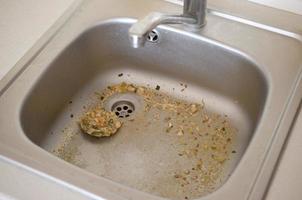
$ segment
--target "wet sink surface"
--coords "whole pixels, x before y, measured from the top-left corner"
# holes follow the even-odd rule
[[[249,193],[249,198],[256,199],[262,195],[292,120],[301,95],[295,91],[300,87],[300,72],[302,47],[301,42],[294,38],[209,14],[207,26],[199,33],[189,33],[180,26],[171,27],[161,26],[156,30],[160,37],[157,43],[147,42],[145,47],[137,49],[132,48],[128,38],[128,29],[136,20],[118,17],[134,12],[133,8],[124,9],[117,7],[115,16],[105,14],[103,18],[95,10],[96,5],[101,6],[104,2],[94,2],[83,4],[84,11],[71,19],[59,33],[16,79],[0,98],[0,111],[7,114],[0,116],[3,123],[2,129],[7,130],[2,137],[3,142],[23,153],[6,153],[24,164],[100,196],[115,200],[120,197],[136,199],[160,199],[164,197],[174,199],[194,199],[202,197],[206,199],[220,199],[227,196],[231,199],[244,199]],[[100,97],[106,88],[123,82],[148,88],[158,94],[157,103],[165,102],[166,97],[189,107],[193,104],[205,107],[195,117],[187,116],[186,121],[179,120],[177,113],[166,112],[151,106],[150,112],[138,114],[144,109],[144,100],[135,92],[114,96],[119,101],[129,100],[133,115],[123,119],[123,126],[116,135],[110,138],[96,138],[83,134],[79,128],[78,121],[86,110],[101,102]],[[230,143],[225,146],[226,157],[219,165],[219,175],[209,187],[196,189],[203,184],[190,182],[194,178],[193,174],[185,178],[190,179],[188,186],[178,180],[179,173],[192,174],[197,161],[215,158],[215,147],[208,151],[204,144],[213,145],[206,134],[218,136],[223,120],[229,123]],[[187,134],[189,129],[184,130],[184,134],[179,134],[179,127],[190,123],[199,125],[202,130]],[[194,147],[198,152],[194,157],[180,155]],[[206,115],[213,121],[213,129],[203,124]],[[175,130],[166,132],[171,117]],[[106,105],[109,111],[116,101],[114,101]],[[158,4],[149,2],[150,10]],[[261,187],[262,192],[252,192]],[[242,190],[237,191],[242,185],[246,185]],[[17,121],[15,125],[8,122]]]

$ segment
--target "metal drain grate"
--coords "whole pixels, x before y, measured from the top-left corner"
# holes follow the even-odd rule
[[[154,43],[158,42],[159,38],[159,35],[157,31],[155,30],[153,30],[149,32],[147,36],[147,40],[150,42]]]
[[[119,118],[126,118],[131,116],[131,115],[135,110],[134,104],[129,101],[119,101],[115,103],[114,103],[111,109],[113,113],[114,112]]]

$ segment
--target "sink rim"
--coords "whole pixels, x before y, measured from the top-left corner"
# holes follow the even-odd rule
[[[285,124],[280,124],[284,126],[279,126],[283,129],[287,130],[290,125],[292,120],[288,120],[293,117],[293,113],[295,113],[297,106],[301,96],[301,92],[298,92],[301,86],[301,70],[298,70],[297,74],[298,73],[299,73],[294,82],[291,88],[291,94],[288,98],[288,101],[291,101],[291,104],[287,103],[286,108],[283,109],[283,111],[287,111],[283,113],[283,120],[287,120],[287,122],[282,122]],[[0,151],[4,153],[3,154],[6,154],[10,157],[18,157],[15,153],[9,152],[11,153],[5,153],[10,151]],[[2,97],[7,95],[7,91],[11,90],[11,88],[8,88],[6,92],[1,95],[0,99],[4,99]],[[32,146],[26,143],[26,141],[22,141],[23,145],[28,146]],[[24,73],[29,73],[27,72],[23,72],[17,79],[21,78],[19,77],[24,77]],[[24,157],[23,159],[22,156],[17,159],[20,161],[24,161]],[[272,94],[270,93],[268,96],[268,102],[271,98]],[[46,51],[49,47],[47,46],[41,51]],[[17,81],[13,82],[15,83],[12,83],[11,87],[14,87]],[[255,138],[254,137],[250,144],[254,144],[254,140]],[[212,195],[212,194],[205,198],[210,199]],[[53,39],[51,43],[58,40],[59,39]],[[265,107],[264,113],[268,112],[266,108]],[[280,133],[280,131],[279,130],[279,135],[283,135],[285,138],[284,134]],[[294,112],[292,113],[287,112],[290,110]],[[285,115],[290,116],[286,119]],[[42,168],[37,166],[36,166],[36,168]],[[280,144],[284,143],[279,141]],[[253,198],[253,195],[249,197]],[[33,64],[31,62],[30,66]],[[28,67],[28,68],[32,68],[33,67]],[[21,131],[19,130],[17,129],[17,131]],[[258,132],[260,131],[256,131],[256,133]],[[277,135],[276,138],[278,140]],[[36,60],[37,58],[33,59]],[[14,102],[15,100],[11,101]],[[217,190],[220,191],[220,190],[221,189]],[[283,139],[278,139],[281,140]]]

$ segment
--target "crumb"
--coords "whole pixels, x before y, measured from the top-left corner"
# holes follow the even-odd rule
[[[155,89],[158,90],[160,90],[160,86],[158,84]]]
[[[176,174],[173,176],[176,178],[180,178],[180,175]]]
[[[69,116],[72,118],[75,116],[72,114]]]
[[[119,76],[117,77],[122,77],[123,75],[123,73],[121,73],[117,75]]]
[[[184,132],[181,128],[177,133],[178,136],[183,136],[184,134]]]
[[[74,102],[70,100],[69,103],[70,104],[72,104]]]

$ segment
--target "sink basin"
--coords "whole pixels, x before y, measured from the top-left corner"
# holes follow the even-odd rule
[[[203,99],[208,110],[223,115],[227,115],[231,122],[238,130],[234,145],[236,156],[232,156],[224,177],[228,177],[235,168],[250,142],[261,117],[268,92],[268,85],[265,76],[251,58],[240,52],[216,42],[200,37],[190,35],[186,32],[171,28],[159,28],[157,31],[161,40],[157,43],[148,43],[144,48],[138,49],[131,48],[127,33],[134,20],[126,19],[113,19],[97,25],[84,32],[73,42],[51,63],[31,90],[24,101],[20,115],[20,122],[24,132],[29,139],[37,145],[51,152],[60,144],[66,142],[66,135],[75,132],[80,132],[77,127],[76,119],[84,113],[82,105],[89,105],[89,98],[95,92],[117,83],[124,82],[153,87],[160,85],[162,90],[179,99],[184,99],[197,102]],[[73,162],[81,167],[98,175],[108,176],[115,180],[158,195],[175,199],[194,194],[189,194],[182,196],[161,186],[161,181],[167,180],[162,176],[152,179],[158,172],[177,164],[172,162],[177,159],[172,154],[159,156],[157,151],[144,151],[138,147],[133,150],[132,146],[137,146],[141,143],[153,142],[152,146],[164,147],[158,151],[167,151],[167,141],[157,139],[165,136],[144,132],[143,126],[141,131],[138,135],[147,134],[142,138],[138,137],[132,138],[134,130],[130,129],[131,133],[119,132],[118,135],[130,135],[120,139],[124,142],[113,141],[106,139],[99,141],[83,137],[75,144],[77,151],[68,151],[66,160],[70,161],[71,154],[82,154],[81,158]],[[106,149],[98,150],[103,143],[112,143],[111,151],[116,151],[120,153],[112,153],[110,160],[107,156],[101,155]],[[161,166],[151,166],[154,168],[158,167],[157,172],[149,169],[150,163],[155,162],[159,163],[163,160]],[[103,168],[115,168],[120,172],[107,172],[110,170],[100,170]],[[129,154],[128,161],[121,161],[121,156],[125,156]],[[183,91],[180,83],[186,84],[187,88]],[[101,163],[110,162],[105,165],[95,163],[99,158]],[[145,139],[149,134],[153,134],[154,138]],[[136,128],[140,128],[141,124],[136,124]],[[161,131],[152,129],[155,133]],[[123,167],[117,168],[121,163]],[[118,77],[122,73],[124,77]],[[69,130],[63,132],[64,128]],[[122,146],[120,151],[118,146]],[[140,186],[143,182],[145,186]]]
[[[1,140],[1,154],[12,160],[22,163],[37,172],[45,174],[45,178],[55,178],[83,191],[108,199],[160,199],[164,198],[181,199],[186,198],[173,190],[170,182],[164,182],[161,176],[156,176],[156,169],[165,171],[177,160],[170,155],[165,140],[159,140],[146,134],[143,129],[140,133],[145,137],[136,138],[125,132],[123,138],[117,136],[109,140],[91,138],[80,133],[78,122],[86,107],[97,102],[95,93],[111,85],[123,82],[155,88],[159,85],[161,92],[188,102],[204,102],[209,112],[227,116],[233,126],[237,129],[232,148],[235,153],[231,155],[225,165],[219,183],[208,192],[201,194],[192,192],[192,199],[200,198],[205,199],[260,199],[263,195],[293,119],[302,94],[300,79],[302,46],[298,35],[250,22],[213,10],[209,13],[207,26],[198,32],[189,32],[181,26],[159,26],[156,30],[158,37],[158,42],[147,42],[144,48],[133,49],[128,39],[128,28],[140,17],[161,5],[163,11],[180,8],[163,2],[145,2],[149,7],[143,9],[137,14],[131,3],[143,6],[135,0],[122,3],[113,11],[96,12],[97,7],[105,7],[105,4],[116,5],[118,1],[107,2],[93,1],[84,3],[79,10],[29,64],[23,68],[5,88],[0,98]],[[74,146],[77,150],[67,155],[69,163],[53,155],[53,150],[71,140],[75,133],[78,139]],[[139,145],[150,148],[147,152],[140,149]],[[105,155],[106,148],[113,151]],[[72,160],[75,156],[83,160]]]

